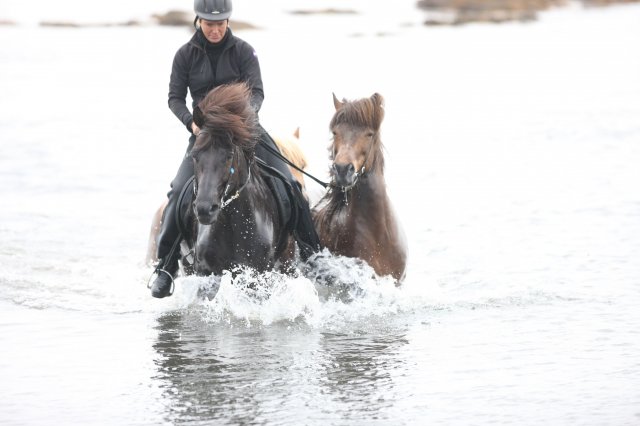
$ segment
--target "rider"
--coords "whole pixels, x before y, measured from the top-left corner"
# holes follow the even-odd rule
[[[251,104],[258,112],[264,99],[263,86],[258,58],[253,48],[246,42],[233,34],[229,26],[229,20],[232,10],[232,0],[194,0],[194,10],[197,16],[194,21],[195,33],[190,40],[178,50],[174,58],[169,86],[168,103],[171,110],[184,125],[191,134],[186,152],[168,193],[168,202],[163,215],[157,250],[159,263],[156,269],[157,276],[151,287],[152,297],[162,298],[171,295],[173,278],[178,270],[179,246],[182,238],[177,223],[176,204],[184,185],[194,174],[194,166],[190,153],[200,129],[193,121],[193,117],[186,104],[187,89],[193,100],[192,109],[196,106],[210,90],[219,85],[235,82],[244,82],[251,88]],[[270,166],[282,173],[290,182],[297,199],[293,205],[298,206],[296,235],[303,258],[320,249],[319,240],[312,222],[309,207],[289,169],[283,162],[264,148],[265,144],[276,150],[276,145],[265,130],[261,128],[261,137],[256,149],[256,155]]]

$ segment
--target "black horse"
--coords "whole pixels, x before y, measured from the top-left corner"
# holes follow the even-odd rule
[[[250,91],[244,83],[218,86],[206,96],[194,113],[194,120],[201,130],[192,151],[195,166],[194,195],[191,205],[185,212],[185,241],[193,254],[193,270],[200,275],[220,274],[237,266],[247,266],[259,271],[277,269],[287,271],[295,257],[295,242],[288,212],[272,187],[279,180],[265,171],[255,153],[261,129],[255,112],[250,103]]]

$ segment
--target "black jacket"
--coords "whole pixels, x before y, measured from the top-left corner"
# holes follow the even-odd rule
[[[229,27],[222,51],[217,61],[217,70],[213,70],[205,49],[206,40],[199,29],[189,41],[176,52],[173,63],[169,86],[168,101],[169,107],[176,116],[187,128],[191,133],[192,114],[186,105],[187,89],[190,92],[194,107],[201,101],[210,90],[219,85],[236,82],[246,82],[251,89],[252,95],[251,103],[258,112],[264,99],[263,87],[259,63],[255,50],[245,41],[233,35]]]

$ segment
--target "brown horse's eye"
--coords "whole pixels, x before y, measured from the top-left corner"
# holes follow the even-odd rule
[[[372,137],[376,134],[372,131],[368,132],[366,134],[367,137],[372,138],[374,138]]]

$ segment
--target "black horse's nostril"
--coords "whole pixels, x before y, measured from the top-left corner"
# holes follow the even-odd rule
[[[215,216],[219,209],[219,203],[208,204],[210,203],[196,203],[194,207],[195,212],[200,221],[206,221],[211,219]]]

